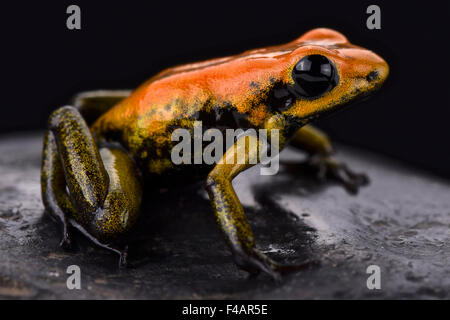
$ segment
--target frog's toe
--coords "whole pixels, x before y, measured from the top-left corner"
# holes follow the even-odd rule
[[[69,231],[65,231],[62,239],[59,244],[59,246],[64,250],[68,250],[66,251],[72,250],[73,246],[73,244],[71,234]]]
[[[277,281],[281,279],[281,275],[276,269],[277,264],[268,257],[256,249],[252,249],[248,250],[237,249],[233,250],[233,257],[235,262],[239,268],[250,273],[252,275],[257,275],[262,272],[267,274],[273,279]]]
[[[353,175],[353,178],[358,185],[360,186],[364,186],[369,184],[370,183],[370,179],[368,175],[364,173],[355,173],[351,171],[347,174],[349,174]]]
[[[125,246],[125,248],[121,250],[119,250],[119,268],[126,268],[128,264],[127,260],[128,254],[128,246]]]
[[[348,166],[344,163],[339,162],[332,157],[328,156],[314,155],[307,160],[307,165],[315,170],[317,177],[320,181],[324,181],[328,178],[334,179],[343,185],[348,192],[352,194],[356,194],[359,190],[360,187],[369,184],[370,181],[368,176],[363,173],[357,173],[348,168]]]
[[[338,164],[332,167],[330,171],[332,177],[338,181],[343,184],[347,191],[352,194],[358,194],[359,188],[366,185],[370,182],[369,178],[366,174],[362,173],[358,173],[354,172],[350,169],[344,164]]]
[[[261,252],[257,249],[253,249],[248,252],[239,251],[241,252],[234,251],[234,258],[237,265],[242,269],[248,272],[253,275],[256,275],[262,272],[268,274],[274,281],[280,281],[282,276],[291,273],[306,269],[319,264],[319,260],[307,260],[300,263],[294,264],[289,264],[285,265],[277,263]]]

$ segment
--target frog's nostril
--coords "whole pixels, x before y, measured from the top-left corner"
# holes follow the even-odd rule
[[[379,77],[379,72],[376,70],[375,70],[371,72],[366,76],[366,80],[369,82],[371,82],[375,80]]]

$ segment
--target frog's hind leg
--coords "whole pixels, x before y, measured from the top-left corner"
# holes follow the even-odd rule
[[[41,171],[41,185],[42,197],[45,207],[52,217],[58,220],[62,225],[63,237],[59,245],[65,249],[71,248],[72,244],[71,236],[69,226],[69,216],[74,214],[75,210],[66,191],[66,185],[63,168],[62,168],[58,153],[54,134],[48,129],[44,138],[44,146]]]
[[[92,91],[88,91],[79,93],[72,98],[71,103],[81,114],[88,125],[92,124],[95,120],[114,106],[122,100],[129,96],[131,94],[131,90],[96,90]]]
[[[133,161],[125,151],[117,147],[103,147],[98,149],[86,123],[78,111],[72,107],[62,107],[54,112],[49,119],[49,128],[45,137],[41,179],[43,200],[45,206],[51,214],[62,222],[64,234],[62,244],[70,244],[69,224],[80,230],[97,244],[121,255],[121,263],[123,263],[127,252],[119,249],[112,244],[118,236],[129,230],[139,215],[142,192],[140,177]]]

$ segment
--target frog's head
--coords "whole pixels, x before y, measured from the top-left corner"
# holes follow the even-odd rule
[[[301,123],[305,123],[316,117],[329,111],[336,110],[340,107],[376,91],[382,84],[388,76],[389,68],[386,62],[379,56],[369,50],[353,45],[341,34],[333,30],[320,28],[312,30],[294,41],[288,44],[292,51],[288,54],[286,67],[282,77],[281,86],[273,91],[273,101],[277,104],[278,112]]]

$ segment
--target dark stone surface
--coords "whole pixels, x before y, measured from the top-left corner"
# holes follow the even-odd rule
[[[165,190],[147,195],[142,217],[130,238],[129,269],[118,270],[116,256],[93,246],[81,236],[77,236],[77,249],[73,252],[65,252],[58,248],[60,233],[58,226],[45,215],[40,197],[39,172],[42,134],[7,136],[0,138],[0,298],[127,299],[145,299],[186,298],[190,299],[255,298],[281,299],[366,298],[449,298],[450,278],[449,256],[450,248],[450,186],[448,182],[371,153],[340,147],[339,157],[352,165],[355,170],[365,171],[371,176],[372,184],[362,189],[358,196],[352,196],[333,183],[320,184],[310,175],[283,165],[277,176],[260,176],[257,166],[239,176],[233,183],[254,229],[258,247],[279,261],[287,262],[315,258],[321,261],[320,266],[287,276],[278,284],[264,275],[252,279],[236,268],[217,227],[205,192],[194,187]],[[82,273],[82,290],[66,289],[66,268],[73,264],[79,265]],[[368,290],[366,286],[366,267],[373,264],[381,267],[381,290]],[[301,158],[301,154],[287,149],[281,157],[283,164]]]

